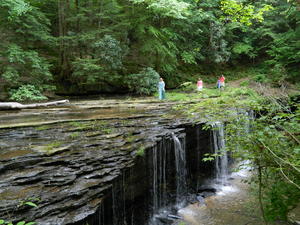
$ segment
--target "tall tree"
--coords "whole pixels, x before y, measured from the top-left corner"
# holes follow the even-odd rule
[[[1,56],[0,69],[0,74],[4,84],[4,88],[12,95],[20,90],[28,90],[30,96],[30,90],[36,93],[49,89],[51,89],[51,83],[52,76],[49,70],[50,69],[50,65],[46,59],[41,53],[43,48],[44,48],[51,43],[52,39],[49,33],[49,21],[43,13],[37,8],[33,6],[29,2],[22,0],[4,0],[0,2],[0,31],[1,35],[0,52]]]

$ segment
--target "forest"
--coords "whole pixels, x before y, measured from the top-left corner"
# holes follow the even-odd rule
[[[244,224],[266,225],[271,224],[282,225],[294,223],[290,218],[291,210],[300,210],[300,94],[300,0],[45,0],[0,0],[0,188],[0,224],[18,225],[47,224],[133,225],[150,224],[157,225],[166,224],[151,221],[167,206],[174,207],[161,219],[174,219],[172,224],[189,224],[178,211],[191,205],[210,213],[208,206],[221,191],[217,188],[198,188],[210,179],[223,188],[231,187],[236,180],[230,176],[241,168],[233,168],[233,163],[244,163],[252,175],[240,181],[247,184],[245,197],[231,191],[227,196],[236,198],[227,203],[225,194],[223,205],[218,200],[209,224],[228,224],[236,214]],[[211,223],[219,210],[222,214],[223,223]],[[225,76],[222,87],[215,88],[216,81],[221,75]],[[199,78],[203,80],[204,88],[196,92],[196,83]],[[165,80],[160,89],[159,100],[156,95],[159,79]],[[161,95],[165,93],[165,85],[167,98],[163,99]],[[195,202],[188,201],[193,194]],[[236,213],[228,216],[226,210]],[[186,203],[178,207],[180,201]],[[198,219],[200,225],[206,223]]]
[[[300,0],[243,0],[239,1],[231,0],[49,0],[45,1],[33,0],[0,0],[0,27],[1,31],[0,54],[0,99],[20,101],[43,100],[56,94],[69,95],[76,95],[100,93],[132,93],[149,95],[157,90],[150,87],[159,76],[163,77],[168,88],[176,88],[181,84],[188,81],[195,82],[200,75],[207,83],[216,82],[216,77],[222,74],[232,80],[243,77],[250,77],[257,82],[268,83],[278,87],[290,83],[299,83],[300,47]]]

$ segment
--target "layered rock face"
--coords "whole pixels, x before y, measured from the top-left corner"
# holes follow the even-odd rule
[[[9,114],[2,113],[0,116],[5,122],[0,132],[0,219],[16,221],[34,221],[41,225],[90,224],[120,225],[129,224],[142,225],[161,207],[175,201],[176,189],[176,177],[173,132],[185,144],[187,175],[187,188],[196,188],[211,171],[211,165],[199,163],[202,154],[210,151],[210,135],[208,131],[202,131],[199,126],[194,126],[186,119],[176,113],[172,113],[168,104],[161,104],[157,109],[157,103],[153,103],[137,102],[121,107],[115,103],[110,105],[99,104],[93,103],[84,108],[84,114],[82,108],[56,109],[46,110],[39,112],[33,110],[15,114],[15,118],[27,115],[27,123],[16,120],[9,123],[7,118],[14,118]],[[34,202],[38,207],[30,207],[24,202]],[[37,122],[35,115],[40,118]]]

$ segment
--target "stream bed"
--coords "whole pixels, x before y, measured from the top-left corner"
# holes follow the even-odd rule
[[[187,225],[258,225],[263,225],[263,223],[260,215],[259,206],[254,196],[250,194],[250,188],[248,184],[244,182],[250,177],[250,171],[246,169],[231,174],[230,178],[225,185],[223,184],[212,184],[211,186],[217,190],[215,194],[204,199],[202,204],[197,203],[189,205],[186,207],[179,210],[178,214],[184,218],[182,221]]]

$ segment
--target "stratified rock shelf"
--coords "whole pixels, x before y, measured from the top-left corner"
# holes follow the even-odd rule
[[[35,221],[43,225],[73,224],[95,213],[103,200],[103,197],[112,185],[112,181],[118,177],[123,169],[132,166],[137,158],[164,136],[174,132],[180,132],[180,127],[191,122],[171,109],[173,104],[157,102],[152,99],[136,100],[112,100],[100,100],[71,102],[70,106],[42,109],[34,109],[18,111],[0,111],[0,218],[15,221]],[[38,207],[30,206],[24,202],[34,202]]]

